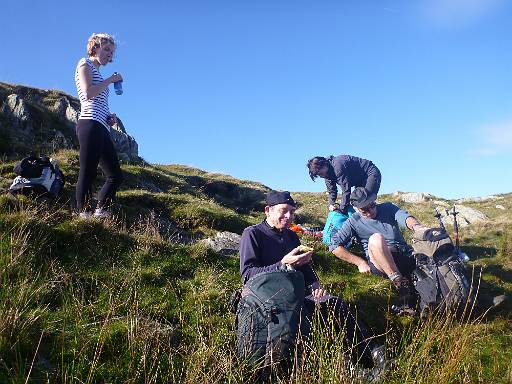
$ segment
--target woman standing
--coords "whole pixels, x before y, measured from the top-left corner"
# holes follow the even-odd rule
[[[104,80],[99,70],[100,66],[105,65],[111,62],[116,48],[116,44],[113,37],[107,34],[93,34],[87,41],[87,58],[82,58],[78,63],[75,74],[75,80],[81,105],[81,110],[76,129],[80,148],[80,164],[79,175],[76,187],[76,199],[80,217],[85,218],[93,215],[97,217],[109,217],[109,208],[118,188],[122,181],[122,175],[114,146],[110,136],[110,126],[114,125],[117,121],[116,115],[109,112],[108,102],[109,84],[123,80],[121,75],[115,73]],[[99,164],[106,178],[105,182],[98,195],[97,206],[93,214],[91,204],[91,191]]]

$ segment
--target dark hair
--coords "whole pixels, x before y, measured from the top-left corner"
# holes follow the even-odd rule
[[[325,158],[323,157],[317,156],[308,160],[307,167],[309,171],[310,178],[314,181],[318,175],[319,170],[324,166],[328,166],[329,165],[329,161]]]

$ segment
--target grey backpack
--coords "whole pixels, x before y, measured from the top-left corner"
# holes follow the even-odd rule
[[[420,310],[424,313],[429,313],[433,311],[442,311],[460,315],[468,312],[471,307],[471,285],[465,266],[455,251],[452,241],[444,228],[430,228],[423,231],[415,231],[412,244],[417,267],[412,274],[413,283],[420,298]]]
[[[271,367],[287,368],[292,359],[295,349],[295,344],[299,333],[308,334],[308,324],[303,308],[305,293],[305,285],[303,273],[293,270],[279,270],[259,274],[250,279],[243,287],[238,305],[236,316],[237,356],[252,367],[259,369],[261,375],[267,376]]]

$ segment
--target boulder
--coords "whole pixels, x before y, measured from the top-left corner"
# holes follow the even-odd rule
[[[224,255],[231,255],[236,254],[239,250],[240,240],[241,242],[241,236],[235,233],[229,232],[220,232],[214,237],[201,240],[200,242],[215,251]]]
[[[457,216],[457,222],[460,227],[464,227],[474,223],[485,222],[490,219],[483,213],[475,209],[461,205],[455,205],[455,211],[458,212]],[[437,206],[436,208],[441,215],[441,219],[445,225],[453,225],[453,215],[450,215],[451,209],[446,209],[445,206]]]
[[[422,192],[401,192],[397,191],[392,194],[401,201],[408,203],[419,203],[428,201],[432,199],[433,197],[431,194]]]
[[[126,162],[138,159],[138,145],[134,138],[131,135],[127,134],[122,122],[118,117],[118,123],[114,125],[110,131],[110,135],[114,144],[120,160]]]

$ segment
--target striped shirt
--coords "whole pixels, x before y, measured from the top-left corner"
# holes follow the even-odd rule
[[[78,63],[75,74],[75,80],[79,98],[81,105],[81,109],[79,119],[94,120],[99,122],[103,125],[110,131],[110,127],[107,122],[107,120],[110,115],[108,104],[109,91],[108,87],[95,97],[91,99],[86,99],[85,91],[81,89],[79,80],[78,69],[85,63],[91,71],[92,77],[92,85],[96,85],[104,80],[100,72],[93,64],[89,58],[82,58]]]

